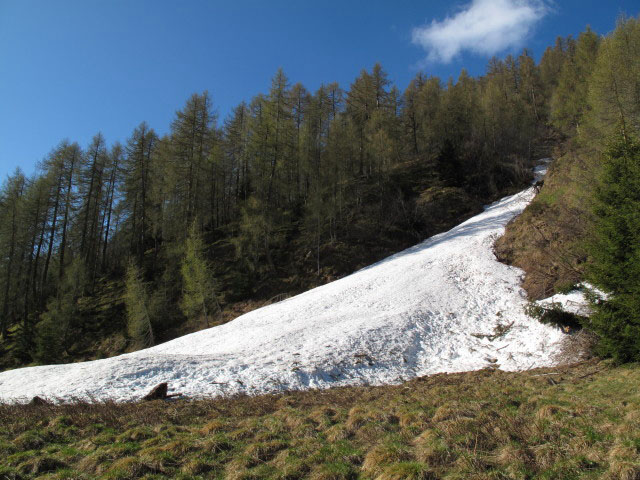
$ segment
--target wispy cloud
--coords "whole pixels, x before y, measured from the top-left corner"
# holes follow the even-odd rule
[[[412,39],[413,43],[422,46],[427,52],[427,61],[448,63],[457,55],[464,50],[482,54],[492,55],[511,47],[520,45],[536,23],[550,11],[548,4],[541,0],[473,0],[456,14],[441,21],[436,21],[413,30]]]

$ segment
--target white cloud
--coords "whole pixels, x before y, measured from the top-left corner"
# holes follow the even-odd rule
[[[512,46],[520,46],[535,24],[549,12],[549,8],[543,0],[474,0],[455,15],[438,22],[434,20],[431,24],[413,29],[412,39],[413,43],[422,46],[428,53],[427,60],[448,63],[464,49],[481,54],[493,55]]]

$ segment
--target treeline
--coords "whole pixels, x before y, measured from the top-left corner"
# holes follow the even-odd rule
[[[280,69],[273,78],[268,92],[237,106],[221,124],[209,93],[194,94],[176,114],[169,134],[161,137],[146,123],[139,124],[125,144],[108,144],[100,133],[85,147],[65,140],[51,152],[30,178],[18,171],[6,180],[0,193],[0,273],[2,356],[4,366],[75,359],[78,339],[129,331],[130,348],[168,339],[185,323],[193,330],[215,323],[226,305],[250,298],[297,291],[339,275],[369,259],[414,243],[505,191],[520,187],[549,132],[550,123],[568,137],[622,121],[629,132],[636,127],[625,106],[615,109],[615,100],[634,93],[624,83],[616,95],[609,92],[606,81],[584,84],[598,72],[624,76],[628,63],[609,71],[600,58],[616,36],[604,40],[588,30],[575,39],[561,39],[546,51],[538,65],[528,53],[490,61],[485,75],[474,79],[463,70],[456,82],[418,74],[403,93],[392,85],[380,64],[360,74],[346,90],[333,82],[310,93],[302,84],[292,84]],[[597,110],[604,120],[584,124],[585,112],[592,111],[597,88],[607,95],[606,108]],[[628,20],[615,32],[636,26],[635,20]],[[375,244],[386,242],[387,249],[375,251]]]

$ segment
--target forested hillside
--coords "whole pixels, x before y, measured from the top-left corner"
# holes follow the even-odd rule
[[[210,94],[194,94],[174,117],[169,134],[161,137],[143,121],[123,144],[109,142],[98,132],[89,146],[66,140],[55,147],[31,177],[17,171],[4,182],[0,198],[0,368],[94,358],[150,345],[224,321],[268,301],[332,280],[445,229],[479,210],[482,204],[522,185],[528,179],[530,165],[563,138],[579,144],[596,158],[607,138],[619,131],[625,138],[638,135],[639,26],[636,19],[623,20],[614,34],[604,40],[589,29],[576,38],[559,38],[555,46],[548,48],[538,64],[528,53],[490,61],[485,75],[474,79],[463,70],[456,82],[419,73],[402,94],[379,65],[364,71],[345,89],[332,82],[311,93],[302,84],[293,84],[280,69],[275,75],[267,92],[239,105],[220,123]]]
[[[556,51],[565,50],[569,53],[551,97],[550,123],[565,139],[556,148],[555,159],[544,186],[532,204],[507,228],[506,235],[497,241],[496,252],[499,258],[522,268],[527,272],[524,285],[532,298],[537,299],[568,289],[585,278],[612,295],[609,302],[595,304],[595,315],[584,325],[599,335],[598,353],[624,360],[640,360],[640,351],[637,295],[640,235],[637,213],[640,199],[639,149],[640,127],[640,24],[636,18],[620,21],[615,31],[602,39],[589,30],[564,46],[556,45]]]

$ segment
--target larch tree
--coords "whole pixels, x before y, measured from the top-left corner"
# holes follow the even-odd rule
[[[599,37],[592,30],[588,29],[579,35],[577,41],[570,43],[570,47],[558,79],[558,83],[551,100],[551,120],[554,125],[567,135],[580,132],[580,126],[587,109],[587,98],[589,79],[594,67],[600,41]]]
[[[204,326],[209,327],[212,314],[219,313],[221,309],[216,294],[216,287],[213,274],[205,255],[205,246],[196,221],[193,221],[185,241],[184,254],[181,264],[181,270],[183,290],[180,306],[185,316],[190,319],[204,318]]]
[[[20,249],[18,241],[20,233],[22,218],[23,202],[26,180],[22,172],[18,170],[7,179],[0,192],[0,250],[3,263],[2,280],[2,307],[0,321],[0,337],[6,338],[8,327],[14,322],[12,308],[17,307],[15,287],[17,283],[15,277],[20,261],[18,253]]]
[[[589,86],[588,98],[589,110],[589,128],[582,140],[595,141],[596,147],[612,135],[621,135],[625,138],[640,137],[640,23],[638,19],[630,18],[621,20],[615,31],[602,41]]]
[[[142,277],[141,269],[131,260],[125,273],[125,290],[123,298],[126,307],[127,323],[127,330],[129,335],[138,346],[143,347],[153,346],[155,343],[155,339],[150,307],[150,296]]]
[[[150,224],[149,213],[152,208],[151,183],[154,179],[154,171],[155,149],[157,141],[157,134],[143,121],[134,131],[128,141],[125,149],[126,153],[123,164],[123,169],[125,173],[124,190],[124,204],[128,214],[129,234],[131,251],[135,253],[140,261],[143,257],[150,238]]]

